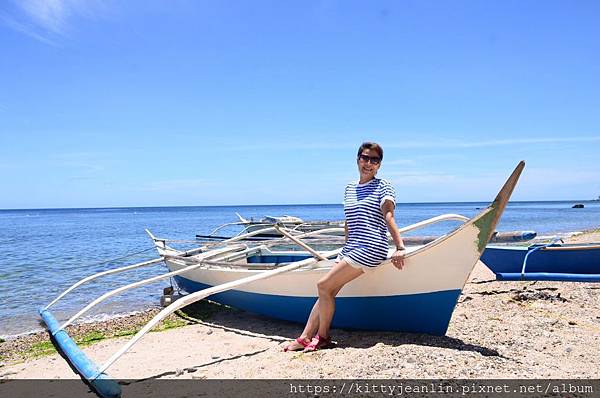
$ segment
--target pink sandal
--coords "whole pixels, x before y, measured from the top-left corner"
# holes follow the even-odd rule
[[[303,350],[308,346],[310,345],[310,342],[306,342],[305,340],[300,337],[299,337],[295,339],[295,342],[302,346],[298,348],[292,349],[290,347],[293,343],[284,348],[283,352],[294,351],[298,351]]]
[[[332,345],[331,337],[329,337],[325,338],[318,335],[313,338],[313,339],[310,344],[307,345],[303,351],[304,352],[311,352],[322,349],[326,349]]]

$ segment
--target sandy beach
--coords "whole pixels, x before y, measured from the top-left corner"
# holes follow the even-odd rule
[[[492,273],[480,262],[475,268],[457,304],[446,337],[401,333],[332,330],[332,338],[338,343],[334,348],[307,354],[282,352],[284,344],[299,334],[301,325],[275,320],[212,304],[204,304],[201,309],[208,317],[203,321],[174,315],[170,322],[190,323],[185,326],[148,334],[109,369],[108,373],[118,379],[192,379],[301,378],[305,379],[338,378],[600,378],[600,285],[591,283],[530,282],[496,282]],[[0,379],[79,379],[59,354],[46,355],[36,358],[21,354],[31,350],[31,346],[47,339],[47,335],[43,333],[0,343],[1,364]],[[144,322],[154,311],[150,311],[109,323],[80,325],[74,335],[87,333],[91,330],[125,329]],[[87,355],[100,364],[126,342],[128,337],[101,340],[84,348]],[[600,231],[596,230],[573,237],[570,241],[585,242],[600,242]]]

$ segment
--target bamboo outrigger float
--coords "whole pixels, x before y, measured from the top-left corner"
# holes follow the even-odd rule
[[[341,247],[330,250],[316,250],[308,241],[322,242],[332,236],[339,236],[340,228],[329,228],[302,233],[279,225],[275,225],[219,242],[208,243],[201,247],[185,251],[178,251],[169,247],[166,240],[157,238],[147,231],[156,245],[160,258],[96,274],[77,282],[39,312],[59,348],[84,379],[103,397],[120,397],[120,385],[106,373],[107,369],[164,318],[181,308],[210,296],[211,300],[281,319],[304,322],[316,298],[316,283],[330,268]],[[345,286],[336,299],[336,313],[332,326],[359,329],[391,330],[444,335],[455,306],[468,277],[492,235],[523,169],[525,162],[520,162],[506,182],[491,205],[475,217],[465,222],[453,231],[425,245],[409,249],[405,258],[405,269],[397,271],[388,260],[374,272],[369,272]],[[164,308],[118,351],[98,367],[81,351],[66,332],[64,328],[107,298],[129,289],[173,276],[181,289],[189,293]],[[164,261],[171,272],[136,282],[111,291],[94,300],[61,326],[51,313],[50,308],[75,288],[102,276],[155,264]],[[458,215],[443,215],[400,229],[403,233],[441,221],[466,219]],[[249,243],[247,237],[276,232],[284,237],[268,241]],[[286,243],[301,246],[302,251],[278,251],[272,249]],[[394,317],[381,316],[382,312],[389,314],[392,309],[396,309]]]

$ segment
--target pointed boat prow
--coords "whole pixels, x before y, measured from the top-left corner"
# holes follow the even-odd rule
[[[480,231],[478,245],[480,253],[484,251],[486,246],[491,238],[510,198],[525,166],[525,161],[520,161],[504,184],[494,200],[487,210],[483,212],[480,216],[476,218],[475,224],[479,227]]]
[[[511,196],[523,170],[525,166],[525,161],[520,161],[497,195],[494,201],[491,206],[496,207],[497,211],[493,221],[492,221],[494,229],[497,224]]]
[[[237,213],[235,213],[238,218],[239,219],[241,223],[247,223],[251,222],[240,215],[240,214],[236,212]]]

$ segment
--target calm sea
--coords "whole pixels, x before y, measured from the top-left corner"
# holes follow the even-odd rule
[[[237,221],[236,211],[247,218],[260,218],[266,215],[293,215],[308,220],[343,220],[342,205],[283,205],[277,206],[167,207],[133,208],[0,210],[0,304],[0,336],[6,337],[42,328],[37,317],[37,308],[48,303],[71,284],[88,275],[104,270],[157,257],[144,230],[148,228],[155,236],[173,239],[192,240],[196,234],[208,234],[219,225]],[[543,236],[600,227],[600,202],[587,201],[584,209],[572,209],[573,202],[510,202],[498,227],[499,231],[532,230]],[[142,270],[132,271],[84,285],[67,296],[53,308],[59,319],[64,319],[106,291],[133,280],[137,280],[164,272],[166,268],[161,264]],[[94,319],[113,316],[157,305],[163,288],[169,285],[168,280],[127,292],[112,299],[91,315]],[[489,203],[417,203],[397,205],[396,217],[399,225],[403,226],[445,213],[456,213],[471,217]],[[458,225],[449,222],[418,231],[415,235],[435,235],[445,233]],[[146,250],[146,251],[121,260],[104,263],[103,261]],[[219,234],[232,234],[239,231],[238,227],[230,227]]]

